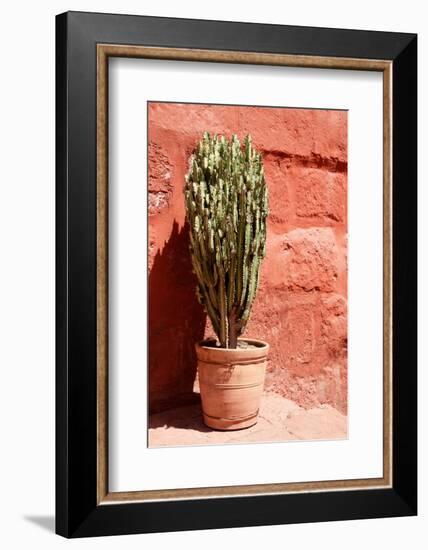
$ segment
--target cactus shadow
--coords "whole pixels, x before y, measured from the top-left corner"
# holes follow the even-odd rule
[[[174,220],[169,238],[154,257],[148,277],[148,313],[149,317],[148,330],[148,361],[149,367],[148,390],[149,414],[157,413],[181,406],[200,402],[200,395],[193,391],[197,367],[197,360],[195,350],[195,343],[203,339],[206,325],[206,314],[195,295],[196,279],[192,269],[189,247],[189,228],[187,224],[182,227]]]

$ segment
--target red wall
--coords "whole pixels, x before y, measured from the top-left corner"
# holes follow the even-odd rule
[[[192,151],[204,130],[229,136],[234,132],[241,138],[250,133],[257,148],[263,152],[266,176],[270,197],[270,212],[268,223],[267,255],[262,266],[261,283],[245,335],[267,340],[271,349],[265,387],[306,406],[329,403],[345,413],[347,403],[347,113],[343,111],[150,103],[148,111],[149,177],[149,385],[151,411],[158,411],[191,400],[196,367],[193,345],[211,330],[205,314],[194,296],[195,281],[188,252],[188,239],[182,190]]]

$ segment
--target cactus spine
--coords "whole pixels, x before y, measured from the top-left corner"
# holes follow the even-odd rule
[[[250,134],[245,137],[243,149],[236,135],[229,140],[223,136],[211,135],[206,132],[196,148],[186,180],[184,193],[187,218],[190,228],[190,249],[193,267],[198,280],[197,295],[200,302],[205,308],[223,348],[236,348],[238,336],[242,334],[249,319],[251,308],[257,291],[261,261],[266,252],[266,220],[268,213],[268,193],[264,175],[262,156],[253,146]]]

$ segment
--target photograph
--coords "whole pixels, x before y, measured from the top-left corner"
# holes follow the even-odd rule
[[[347,439],[348,433],[347,293],[348,289],[347,243],[348,239],[348,110],[332,109],[147,101],[148,261],[148,447],[165,447]]]

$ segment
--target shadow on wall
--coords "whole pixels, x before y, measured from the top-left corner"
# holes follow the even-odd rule
[[[189,229],[187,224],[180,228],[174,219],[170,236],[163,249],[158,251],[154,258],[148,281],[149,297],[149,413],[159,412],[179,405],[190,404],[199,400],[199,395],[193,392],[193,386],[196,374],[197,362],[194,346],[197,341],[203,339],[206,321],[206,314],[197,300],[195,293],[196,278],[192,270],[189,248]]]

